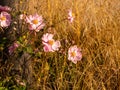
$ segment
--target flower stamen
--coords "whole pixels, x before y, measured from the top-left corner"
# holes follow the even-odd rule
[[[53,45],[54,41],[53,40],[49,40],[48,43],[48,44]]]
[[[38,24],[40,22],[36,19],[31,22],[34,24]]]
[[[74,57],[76,56],[76,53],[75,52],[71,52],[71,56]]]
[[[0,18],[0,20],[5,21],[6,20],[6,16],[5,18],[4,16]]]

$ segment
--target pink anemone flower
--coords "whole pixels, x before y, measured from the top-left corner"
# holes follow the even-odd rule
[[[3,27],[8,27],[10,25],[11,21],[11,15],[9,13],[5,12],[1,12],[0,17],[0,26]]]
[[[29,30],[36,30],[34,31],[39,32],[39,30],[43,29],[43,28],[45,25],[45,23],[43,23],[43,19],[42,16],[40,16],[37,14],[33,15],[28,15],[30,16],[26,17],[26,21],[29,25]]]
[[[44,34],[42,38],[42,42],[44,46],[43,48],[45,52],[51,52],[58,51],[60,46],[61,46],[60,41],[55,41],[53,38],[53,34],[49,34],[48,33]]]
[[[82,58],[82,56],[81,49],[79,48],[75,45],[73,46],[71,46],[68,51],[68,60],[69,60],[76,64],[78,62],[76,61],[80,61]]]

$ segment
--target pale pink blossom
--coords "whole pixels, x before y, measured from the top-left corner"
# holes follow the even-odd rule
[[[11,55],[19,46],[19,44],[17,44],[16,42],[14,43],[8,48],[9,50],[9,54]]]
[[[68,13],[68,19],[70,22],[71,24],[73,22],[74,18],[72,11],[73,10],[69,10]]]
[[[0,4],[0,12],[4,11],[9,12],[7,11],[11,11],[11,8],[7,6],[1,6]]]
[[[61,46],[60,41],[55,41],[53,38],[53,34],[45,33],[47,34],[44,34],[42,38],[42,42],[44,46],[43,48],[45,52],[51,52],[58,51],[60,47]]]
[[[55,35],[47,33],[43,35],[42,40],[43,41],[47,43],[49,40],[53,40],[53,36]]]
[[[81,49],[79,48],[75,45],[73,46],[71,46],[68,51],[68,60],[69,60],[76,64],[78,62],[76,61],[80,61],[82,58],[82,56]]]
[[[0,17],[0,26],[3,27],[8,27],[10,25],[11,21],[11,15],[9,13],[5,12],[1,12]]]
[[[33,15],[28,15],[30,16],[26,17],[26,21],[29,25],[29,30],[35,30],[37,32],[42,29],[43,29],[43,28],[45,25],[45,23],[43,23],[43,19],[42,16],[37,15],[39,14],[35,14]]]

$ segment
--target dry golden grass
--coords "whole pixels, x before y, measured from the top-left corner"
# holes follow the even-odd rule
[[[48,64],[53,66],[47,66],[54,70],[54,72],[50,71],[51,70],[46,71],[45,61],[40,62],[44,65],[40,68],[41,73],[43,73],[43,77],[39,77],[40,82],[45,82],[43,83],[39,83],[40,87],[46,90],[50,89],[51,90],[53,89],[58,90],[72,90],[70,89],[77,90],[119,90],[120,88],[120,35],[120,1],[118,0],[101,0],[97,1],[93,0],[75,0],[77,1],[71,0],[41,0],[35,1],[37,0],[32,0],[29,4],[31,12],[32,13],[37,12],[43,15],[43,16],[46,20],[48,26],[50,25],[54,25],[55,23],[60,21],[67,17],[67,11],[68,9],[72,9],[75,16],[75,20],[73,24],[69,24],[65,22],[62,22],[55,25],[54,28],[55,29],[57,34],[60,35],[60,38],[69,39],[70,41],[74,39],[75,43],[81,46],[83,54],[83,58],[81,62],[80,62],[76,65],[68,64],[66,57],[58,58],[60,59],[53,58],[54,60],[52,61]],[[32,9],[34,8],[30,6],[34,6],[38,9]],[[46,61],[46,56],[45,59]],[[34,1],[34,5],[33,4]]]
[[[34,73],[35,81],[33,81],[32,88],[28,89],[31,90],[120,90],[120,0],[30,0],[24,3],[23,1],[23,6],[27,6],[27,13],[31,14],[38,13],[44,17],[45,18],[46,26],[52,26],[51,28],[52,32],[54,31],[57,36],[60,40],[66,39],[70,42],[74,41],[75,43],[72,45],[76,44],[79,45],[82,49],[83,56],[82,60],[75,65],[67,60],[67,56],[62,55],[58,53],[50,54],[52,53],[46,54],[45,54],[38,59],[39,58],[32,58],[34,62],[33,66],[35,71],[32,73]],[[69,21],[64,21],[65,18],[67,18],[69,8],[70,9],[72,9],[75,16],[75,21],[71,24],[67,22]],[[62,45],[66,52],[70,45],[70,43],[65,45],[63,42]],[[48,32],[46,29],[44,32]],[[40,38],[38,38],[38,41],[40,41]],[[40,45],[38,48],[42,48]]]

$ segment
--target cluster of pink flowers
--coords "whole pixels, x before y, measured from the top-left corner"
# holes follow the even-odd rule
[[[51,52],[58,51],[60,47],[61,46],[60,41],[57,40],[56,42],[53,38],[54,35],[52,34],[47,33],[45,34],[44,34],[42,38],[42,42],[44,46],[43,48],[45,52]],[[72,61],[75,65],[76,64],[78,60],[79,62],[82,58],[82,55],[81,50],[78,46],[77,48],[77,45],[73,45],[75,46],[71,46],[68,50],[68,60]]]
[[[52,34],[47,33],[45,34],[44,34],[42,38],[42,42],[44,46],[44,48],[43,48],[45,52],[51,52],[58,51],[60,47],[61,46],[60,41],[55,41],[53,38],[54,35]]]
[[[43,28],[45,25],[45,23],[43,23],[43,19],[42,16],[37,15],[39,14],[33,14],[35,15],[30,15],[26,17],[26,23],[30,24],[29,25],[29,30],[36,30],[34,31],[39,32],[39,30],[43,29]]]
[[[8,51],[10,55],[19,47],[19,43],[18,45],[15,41],[8,49],[10,50]]]
[[[12,9],[7,6],[0,6],[0,13],[1,11],[0,16],[0,26],[3,27],[8,27],[10,25],[11,21],[11,15],[6,11],[12,11],[10,10]]]
[[[43,21],[43,20],[42,16],[40,16],[37,14],[26,16],[25,14],[21,14],[20,17],[20,19],[26,20],[25,21],[28,25],[28,29],[32,31],[38,32],[42,29],[44,28],[45,24]],[[61,44],[59,40],[57,40],[53,39],[54,35],[49,33],[47,33],[43,35],[42,38],[42,44],[44,45],[43,48],[44,52],[53,52],[58,51],[61,46]],[[8,27],[10,25],[11,21],[11,15],[7,12],[12,11],[10,10],[12,9],[7,6],[0,6],[0,26],[3,27]],[[82,55],[81,50],[78,46],[77,48],[77,45],[73,45],[75,46],[71,46],[68,50],[68,60],[69,60],[76,64],[78,60],[79,62],[82,58]],[[10,50],[8,51],[10,55],[20,46],[15,42],[8,48]],[[74,18],[72,11],[73,10],[69,10],[68,14],[68,18],[67,18],[70,22],[71,23],[73,22]]]

